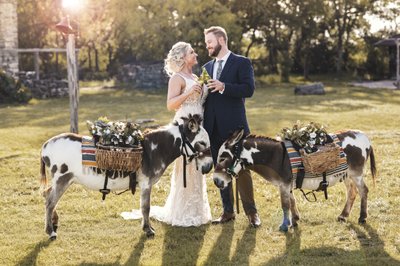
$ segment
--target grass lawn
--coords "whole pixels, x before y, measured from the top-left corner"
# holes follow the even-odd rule
[[[24,106],[0,106],[0,220],[0,265],[221,265],[229,264],[244,265],[400,265],[400,236],[397,222],[400,216],[399,166],[400,150],[400,92],[391,90],[376,90],[348,87],[345,83],[325,81],[327,94],[322,96],[293,96],[293,84],[258,85],[254,96],[246,101],[248,118],[253,133],[275,136],[282,127],[291,126],[296,120],[320,122],[328,126],[331,132],[350,128],[363,130],[372,140],[377,162],[378,178],[374,188],[369,169],[366,173],[366,181],[369,188],[369,216],[366,226],[357,225],[360,208],[360,200],[358,196],[348,222],[339,224],[336,219],[345,203],[345,187],[341,184],[328,190],[329,200],[323,200],[323,193],[317,193],[318,202],[310,203],[303,198],[300,191],[295,191],[301,218],[298,228],[285,234],[278,231],[282,216],[278,189],[254,174],[254,182],[256,202],[263,225],[258,229],[250,228],[244,214],[240,213],[234,223],[214,226],[206,225],[196,228],[177,228],[153,221],[156,234],[155,239],[146,239],[141,229],[140,221],[124,221],[119,213],[139,207],[139,194],[109,195],[105,202],[101,202],[101,193],[74,184],[65,194],[58,205],[60,220],[57,241],[50,242],[44,231],[44,200],[39,192],[39,155],[41,144],[53,135],[69,131],[69,99],[34,100]],[[166,110],[166,91],[146,93],[141,90],[82,90],[79,107],[79,129],[82,134],[88,134],[84,121],[105,115],[114,120],[120,119],[155,118],[158,124],[167,124],[174,115]],[[169,181],[170,167],[152,191],[152,205],[163,205],[169,191]],[[208,191],[213,217],[217,217],[221,212],[221,204],[218,191],[208,176]]]

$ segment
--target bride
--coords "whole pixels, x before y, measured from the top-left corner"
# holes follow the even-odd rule
[[[160,221],[176,226],[199,226],[207,223],[211,221],[211,213],[207,195],[205,175],[202,175],[200,171],[196,170],[196,166],[194,160],[186,166],[186,173],[187,177],[186,188],[183,185],[183,162],[181,156],[175,162],[171,178],[171,187],[169,195],[164,206],[151,206],[150,211],[150,216]],[[170,77],[168,86],[167,107],[170,110],[175,110],[174,122],[183,123],[181,117],[186,116],[190,113],[203,115],[203,104],[205,100],[207,92],[206,85],[203,89],[197,81],[197,76],[193,74],[192,70],[193,66],[197,64],[197,55],[189,43],[179,42],[172,46],[165,61],[165,69]],[[140,219],[141,215],[139,210],[134,210],[131,213],[127,212],[120,214],[126,219]]]

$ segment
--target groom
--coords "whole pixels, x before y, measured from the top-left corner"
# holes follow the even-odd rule
[[[208,88],[212,90],[205,103],[204,118],[204,127],[210,136],[212,156],[215,164],[218,156],[218,151],[220,147],[233,131],[240,127],[244,127],[246,134],[250,133],[246,117],[245,108],[245,99],[252,96],[255,88],[253,68],[249,59],[245,57],[234,54],[228,48],[228,38],[224,28],[218,26],[214,26],[204,30],[206,46],[210,57],[216,58],[204,65],[207,71],[212,78],[208,83]],[[254,200],[253,186],[251,176],[249,170],[242,170],[239,174],[238,183],[238,187],[243,206],[250,223],[253,227],[257,227],[262,224],[258,215]],[[235,219],[235,215],[233,207],[233,200],[232,181],[225,190],[220,190],[224,211],[220,217],[212,222],[214,224],[224,223]]]

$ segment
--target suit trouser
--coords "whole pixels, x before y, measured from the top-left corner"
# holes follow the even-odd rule
[[[244,210],[246,215],[253,214],[257,212],[254,199],[253,185],[250,170],[240,170],[238,178],[237,183],[240,196]],[[232,182],[230,182],[226,188],[220,190],[224,211],[228,213],[233,213],[234,211],[233,205],[234,201],[233,195]],[[213,157],[214,165],[216,164],[219,149],[225,140],[219,135],[218,130],[215,125],[213,132],[210,137],[212,157]]]

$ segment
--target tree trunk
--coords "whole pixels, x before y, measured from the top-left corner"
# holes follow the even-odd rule
[[[99,59],[98,54],[98,50],[95,46],[94,50],[95,54],[95,71],[98,72],[99,72]]]
[[[92,72],[92,66],[91,51],[91,47],[92,46],[88,45],[88,62],[89,66],[88,67],[90,72]]]

